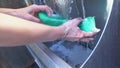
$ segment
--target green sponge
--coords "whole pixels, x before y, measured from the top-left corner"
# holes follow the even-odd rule
[[[43,23],[51,26],[58,26],[66,22],[67,21],[69,21],[67,19],[63,19],[63,18],[56,14],[51,15],[53,16],[48,16],[46,12],[40,12],[38,16]]]
[[[88,17],[84,19],[81,24],[78,25],[78,27],[82,30],[86,31],[87,32],[99,32],[100,30],[101,29],[97,29],[95,25],[95,18],[93,17]]]
[[[67,19],[65,19],[60,16],[61,15],[53,14],[52,16],[48,16],[46,12],[39,12],[38,16],[43,23],[50,26],[57,26],[61,25],[66,22],[69,20]],[[88,32],[99,32],[100,30],[96,28],[95,24],[95,20],[94,17],[89,17],[85,18],[82,22],[82,23],[79,24],[78,27],[82,30]]]

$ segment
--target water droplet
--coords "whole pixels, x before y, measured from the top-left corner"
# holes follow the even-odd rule
[[[74,2],[75,1],[71,0],[71,4],[74,3]]]

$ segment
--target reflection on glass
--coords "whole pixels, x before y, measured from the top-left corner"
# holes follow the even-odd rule
[[[114,1],[112,0],[31,0],[34,2],[32,3],[39,4],[45,4],[49,6],[57,13],[58,13],[64,17],[70,19],[77,17],[81,17],[84,18],[88,16],[95,16],[96,21],[97,25],[97,27],[101,29],[101,30],[105,28],[104,27],[106,23],[106,21],[109,15],[109,13],[111,9],[111,7],[110,7],[112,2]],[[95,41],[91,42],[84,43],[82,42],[70,42],[66,41],[63,43],[59,44],[59,47],[57,43],[59,41],[50,42],[50,44],[46,43],[48,46],[49,44],[50,49],[54,51],[55,53],[69,64],[73,67],[71,68],[79,68],[84,62],[88,57],[94,48],[100,37],[101,33],[95,37]],[[53,46],[58,46],[57,49]]]

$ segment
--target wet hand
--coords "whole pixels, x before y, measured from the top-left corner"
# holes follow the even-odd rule
[[[64,33],[65,31],[64,39],[70,41],[81,41],[85,42],[94,40],[95,39],[91,37],[97,34],[97,32],[87,32],[80,30],[80,27],[79,29],[78,24],[83,20],[80,18],[76,18],[72,20],[70,20],[61,26],[62,27],[64,27]]]

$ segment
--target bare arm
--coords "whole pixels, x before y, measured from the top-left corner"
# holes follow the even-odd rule
[[[35,42],[36,42],[40,41],[38,42],[52,41],[60,38],[63,37],[64,33],[64,28],[59,28],[58,30],[58,27],[52,27],[41,24],[40,24],[33,22],[22,19],[8,15],[0,13],[0,46],[12,46],[27,44]]]
[[[70,41],[89,41],[93,40],[92,36],[96,34],[95,32],[91,33],[80,30],[77,25],[80,23],[81,19],[82,18],[77,18],[70,20],[62,25],[57,27],[53,27],[41,24],[40,24],[41,22],[40,21],[36,16],[37,14],[37,12],[42,11],[46,11],[50,16],[53,12],[52,9],[45,5],[31,5],[31,6],[23,8],[17,9],[0,8],[0,46],[17,46],[31,43],[38,42],[44,42],[51,41],[62,38],[65,36],[65,38],[63,39]],[[40,23],[35,23],[36,22],[40,22]],[[66,33],[66,37],[65,35]],[[10,15],[7,15],[8,14]],[[10,16],[11,15],[13,16]]]

